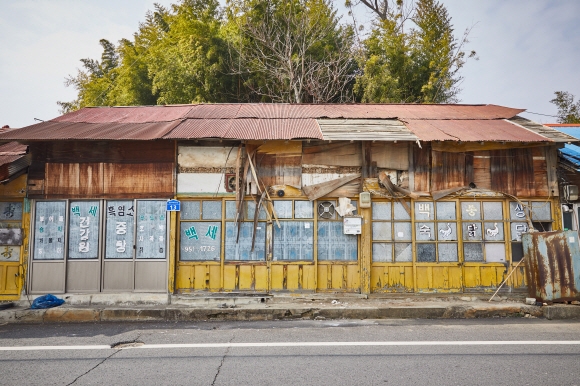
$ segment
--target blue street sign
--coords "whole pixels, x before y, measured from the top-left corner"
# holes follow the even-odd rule
[[[166,208],[167,211],[180,211],[180,201],[176,200],[168,200],[166,204],[167,205]]]

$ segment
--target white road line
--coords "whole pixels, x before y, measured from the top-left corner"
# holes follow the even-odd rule
[[[234,348],[257,347],[326,347],[331,346],[335,347],[340,346],[487,346],[485,345],[495,346],[558,345],[580,345],[580,341],[550,341],[545,340],[541,341],[407,341],[347,342],[280,342],[248,343],[203,343],[181,344],[146,344],[134,347],[126,347],[121,349],[156,349],[179,348]],[[92,345],[80,346],[77,345],[73,346],[26,346],[0,347],[0,351],[36,351],[59,350],[113,350],[109,345]]]

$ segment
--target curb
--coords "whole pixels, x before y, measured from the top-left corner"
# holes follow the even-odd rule
[[[330,308],[288,307],[266,308],[195,308],[177,307],[149,308],[122,307],[112,308],[76,308],[60,307],[43,310],[37,310],[13,308],[0,312],[0,323],[51,323],[114,322],[169,322],[192,321],[262,321],[308,319],[312,320],[353,319],[464,319],[510,317],[545,317],[550,320],[555,319],[580,319],[580,307],[572,307],[552,306],[540,307],[525,305],[496,306],[442,305],[420,307],[366,307],[346,308],[342,307]]]

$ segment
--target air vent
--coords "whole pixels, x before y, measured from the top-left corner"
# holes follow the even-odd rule
[[[327,201],[325,201],[318,204],[318,213],[320,218],[327,219],[333,219],[335,215],[335,206],[333,202]]]

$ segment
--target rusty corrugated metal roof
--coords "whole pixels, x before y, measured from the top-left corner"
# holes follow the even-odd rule
[[[418,104],[206,104],[202,105],[193,105],[191,111],[187,114],[187,118],[205,118],[222,119],[245,118],[274,119],[299,118],[337,119],[341,118],[348,119],[458,119],[497,119],[510,118],[526,110],[493,105],[468,105]]]
[[[27,149],[27,145],[23,145],[17,142],[11,142],[4,144],[0,145],[0,155],[4,156],[13,155],[21,155],[26,154]]]
[[[175,121],[184,117],[192,109],[193,105],[174,105],[172,106],[144,106],[122,107],[91,107],[85,108],[63,115],[50,121],[59,122],[96,123],[151,123]]]
[[[387,141],[415,141],[419,138],[413,134],[401,121],[393,119],[388,120],[364,119],[319,119],[317,121],[322,133],[324,140],[358,140]]]
[[[181,139],[214,138],[251,140],[283,139],[297,139],[301,138],[320,139],[324,139],[316,120],[312,119],[187,119],[172,131],[163,137],[165,139]]]
[[[527,119],[520,116],[516,116],[508,120],[513,123],[514,123],[534,132],[550,139],[555,142],[570,142],[579,141],[576,138],[561,131],[552,128],[547,125],[543,125],[532,121]]]
[[[552,140],[503,119],[495,119],[491,120],[408,120],[405,124],[420,140],[427,141],[496,141],[519,142],[551,142]]]
[[[160,139],[182,121],[147,123],[94,123],[45,121],[41,123],[5,133],[0,134],[0,140],[11,140],[30,141],[41,140],[45,141],[56,140],[147,140]]]

